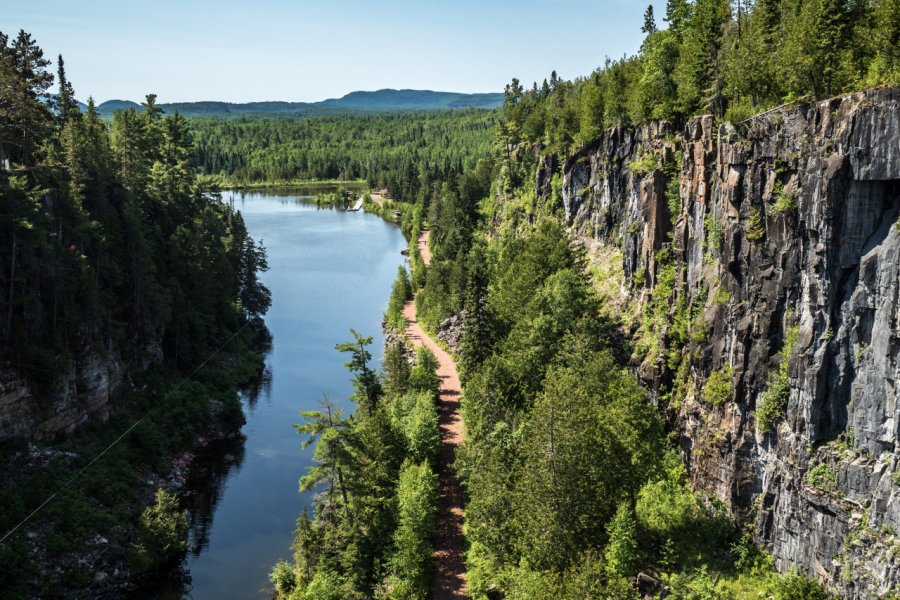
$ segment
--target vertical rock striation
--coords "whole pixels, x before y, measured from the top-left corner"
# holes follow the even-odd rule
[[[539,156],[535,190],[546,202],[555,165],[562,162],[561,214],[576,236],[606,260],[622,260],[612,271],[623,274],[618,301],[630,303],[639,316],[655,301],[669,306],[668,325],[650,335],[653,325],[640,318],[626,326],[635,342],[634,366],[677,432],[694,485],[725,502],[737,522],[752,529],[757,542],[772,553],[780,570],[796,567],[847,597],[873,597],[900,585],[900,474],[898,445],[900,374],[900,89],[886,88],[767,112],[737,126],[717,125],[710,116],[693,119],[680,132],[664,122],[609,130],[598,142],[562,160],[552,156]],[[731,374],[731,395],[726,402],[712,402],[703,395],[704,382],[714,370]]]
[[[70,364],[60,367],[64,371],[53,378],[58,382],[50,392],[36,393],[25,378],[13,367],[0,368],[0,442],[17,438],[38,441],[49,441],[61,435],[69,434],[93,417],[106,419],[111,411],[111,401],[129,379],[129,374],[145,370],[153,363],[162,360],[161,346],[152,343],[146,348],[132,350],[132,360],[127,360],[118,352],[86,349]]]

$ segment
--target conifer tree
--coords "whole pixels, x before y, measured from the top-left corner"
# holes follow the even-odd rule
[[[646,11],[645,9],[643,27],[642,25],[641,31],[646,34],[649,35],[657,31],[654,14],[654,10],[652,5],[648,5]]]
[[[65,124],[68,119],[69,114],[76,108],[74,88],[67,77],[65,71],[63,56],[61,54],[58,56],[57,69],[57,80],[59,91],[56,100],[59,120],[61,124]]]

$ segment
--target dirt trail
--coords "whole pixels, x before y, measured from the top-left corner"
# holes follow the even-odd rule
[[[422,233],[418,241],[418,248],[423,261],[426,266],[430,264],[431,258],[429,245],[430,235],[430,231],[426,230],[426,231]]]
[[[454,599],[467,597],[464,558],[463,514],[462,491],[453,465],[457,449],[463,438],[462,420],[459,413],[461,386],[454,360],[418,325],[414,301],[409,301],[404,307],[404,315],[408,323],[406,330],[407,338],[416,346],[424,345],[433,352],[439,364],[437,373],[441,381],[439,396],[439,419],[442,443],[439,458],[439,510],[435,548],[435,572],[432,584],[432,596],[434,600]],[[419,239],[419,247],[426,265],[430,263],[430,253],[428,247],[429,234],[425,231]]]

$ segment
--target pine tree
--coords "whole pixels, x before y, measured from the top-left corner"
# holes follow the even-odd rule
[[[345,471],[354,469],[355,462],[352,451],[352,443],[348,437],[351,433],[349,420],[343,417],[343,411],[337,407],[333,400],[326,396],[321,400],[322,409],[318,411],[305,411],[301,413],[306,423],[292,425],[299,434],[308,436],[302,443],[303,449],[315,443],[314,459],[316,464],[307,468],[307,473],[300,479],[299,488],[302,493],[323,483],[327,483],[329,498],[337,491],[340,493],[345,514],[352,517],[352,511]]]
[[[814,30],[815,66],[813,72],[817,74],[816,79],[821,82],[812,90],[817,98],[831,96],[835,87],[835,80],[839,75],[841,55],[845,46],[848,21],[847,8],[845,0],[820,0],[815,19]]]
[[[355,375],[353,381],[355,389],[354,398],[356,402],[364,405],[369,416],[371,416],[382,393],[381,385],[377,375],[369,366],[372,357],[367,347],[372,344],[373,338],[363,336],[351,327],[350,331],[354,338],[352,342],[337,344],[336,349],[341,352],[351,354],[351,360],[344,364]]]
[[[641,31],[646,34],[649,35],[657,31],[654,14],[654,10],[652,5],[648,5],[648,6],[644,14],[644,22]]]
[[[669,29],[676,37],[679,42],[681,42],[684,29],[691,16],[691,5],[685,0],[667,0],[665,21],[669,24]]]
[[[0,166],[7,157],[24,165],[32,164],[34,150],[52,122],[47,106],[41,99],[53,82],[53,76],[46,69],[51,63],[43,57],[43,52],[29,34],[21,30],[11,46],[7,46],[9,37],[0,33],[0,104]]]
[[[608,573],[615,577],[630,577],[633,573],[635,567],[640,559],[640,553],[637,542],[636,524],[630,501],[624,501],[619,503],[616,513],[608,527],[608,535],[609,539],[604,556]]]
[[[77,108],[75,101],[75,93],[72,85],[67,78],[65,71],[63,56],[61,54],[58,56],[57,71],[57,81],[59,89],[56,102],[58,112],[59,122],[64,125],[67,121],[70,113]]]

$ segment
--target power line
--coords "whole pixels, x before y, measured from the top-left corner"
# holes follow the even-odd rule
[[[100,452],[87,464],[80,469],[52,494],[20,522],[0,538],[0,544],[3,543],[34,516],[50,503],[88,469],[121,441],[153,412],[164,405],[174,392],[178,391],[185,382],[191,379],[213,358],[218,354],[239,334],[250,324],[249,320],[213,352],[185,378],[178,382],[165,396],[160,402],[152,407],[139,419],[130,426],[110,444]]]

